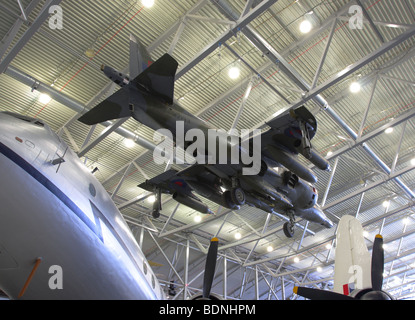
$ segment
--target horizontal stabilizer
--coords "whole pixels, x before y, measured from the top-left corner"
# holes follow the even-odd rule
[[[131,81],[132,85],[136,85],[140,89],[144,88],[147,91],[152,95],[157,96],[166,102],[170,104],[173,102],[175,76],[178,65],[177,61],[168,54],[164,54],[163,56],[153,63],[146,69],[134,79]]]
[[[132,116],[132,111],[130,110],[129,103],[130,98],[129,95],[129,88],[121,88],[116,92],[89,111],[80,117],[78,120],[83,123],[88,125],[92,125],[113,119],[117,119]]]

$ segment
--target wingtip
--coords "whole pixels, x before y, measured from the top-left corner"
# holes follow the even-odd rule
[[[211,239],[211,242],[218,242],[219,241],[217,237],[215,237]]]
[[[293,287],[293,291],[296,295],[298,291],[298,287],[296,286]]]
[[[137,43],[137,41],[134,35],[130,34],[130,41],[132,41],[136,43]]]
[[[383,239],[382,235],[378,234],[374,237],[376,238]]]

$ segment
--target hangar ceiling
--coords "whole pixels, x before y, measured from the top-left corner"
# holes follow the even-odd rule
[[[173,280],[177,286],[175,299],[187,298],[201,289],[206,249],[212,236],[219,237],[219,254],[213,292],[229,299],[299,299],[292,292],[293,284],[330,289],[333,280],[336,224],[344,214],[357,216],[366,231],[367,245],[371,248],[375,234],[381,232],[385,242],[385,273],[384,288],[400,299],[414,299],[415,264],[414,173],[415,164],[414,123],[415,63],[415,2],[411,0],[320,1],[316,0],[243,1],[225,0],[156,0],[151,8],[144,7],[141,1],[123,0],[111,1],[7,0],[0,3],[0,111],[12,111],[44,120],[72,147],[100,181],[118,206],[149,259],[157,264],[154,269],[163,285]],[[335,227],[329,229],[297,219],[296,235],[290,240],[283,235],[282,226],[286,218],[281,213],[271,214],[246,206],[237,211],[225,209],[204,198],[216,215],[202,217],[199,223],[193,219],[200,214],[164,196],[161,218],[153,219],[148,195],[138,184],[163,172],[167,167],[155,164],[152,157],[153,131],[132,119],[123,122],[113,121],[91,128],[77,121],[77,117],[117,90],[99,69],[102,63],[120,70],[128,70],[128,43],[130,33],[142,42],[155,60],[167,51],[180,63],[175,84],[175,97],[183,107],[215,126],[227,130],[232,126],[238,112],[242,112],[236,124],[237,129],[267,128],[265,122],[294,107],[304,105],[316,116],[319,128],[312,142],[314,148],[330,161],[332,172],[314,171],[318,178],[319,202]],[[55,16],[45,10],[51,3],[62,8],[62,28],[51,29],[50,22]],[[312,30],[307,35],[300,32],[299,25],[305,18],[312,22]],[[238,79],[229,79],[228,70],[235,66],[241,68]],[[361,87],[358,93],[350,93],[350,84],[357,81]],[[45,92],[53,99],[46,103],[38,98]],[[361,13],[350,10],[359,5]],[[131,147],[125,144],[130,140],[135,141]],[[354,29],[359,20],[363,26]]]

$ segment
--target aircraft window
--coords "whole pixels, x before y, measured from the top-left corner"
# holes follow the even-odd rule
[[[33,123],[39,126],[44,127],[44,124],[43,123],[39,121],[36,121]]]
[[[155,287],[155,279],[153,274],[151,278],[152,282],[152,286],[154,290]]]
[[[91,195],[94,197],[96,196],[96,190],[93,184],[91,182],[89,185],[89,190]]]
[[[143,267],[145,275],[147,274],[147,269],[148,271],[147,266],[147,265],[144,261],[143,263]]]

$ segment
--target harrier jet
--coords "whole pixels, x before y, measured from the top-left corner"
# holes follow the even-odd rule
[[[328,228],[334,226],[317,204],[318,193],[313,185],[318,179],[312,171],[298,160],[299,154],[322,170],[330,170],[328,162],[311,148],[311,140],[315,135],[317,128],[317,120],[305,107],[300,107],[267,123],[270,129],[256,136],[250,136],[244,140],[230,133],[225,140],[225,154],[238,156],[259,157],[259,161],[251,163],[255,174],[244,174],[244,170],[250,169],[246,163],[231,161],[226,162],[204,161],[208,158],[218,160],[219,145],[209,148],[208,138],[211,131],[216,129],[209,124],[185,110],[173,99],[175,75],[179,63],[167,53],[153,62],[144,46],[130,35],[130,71],[128,76],[108,66],[102,66],[102,72],[122,88],[79,118],[82,123],[92,125],[112,119],[130,117],[153,129],[171,132],[171,137],[177,149],[190,147],[195,140],[183,141],[182,136],[196,129],[204,134],[204,149],[191,153],[199,160],[181,171],[169,170],[139,185],[141,188],[154,192],[156,196],[152,214],[156,218],[160,215],[162,193],[171,194],[176,201],[203,213],[213,213],[195,193],[229,209],[238,209],[244,205],[254,206],[267,212],[285,214],[290,218],[283,229],[287,237],[293,237],[295,218],[299,217],[322,225]]]

